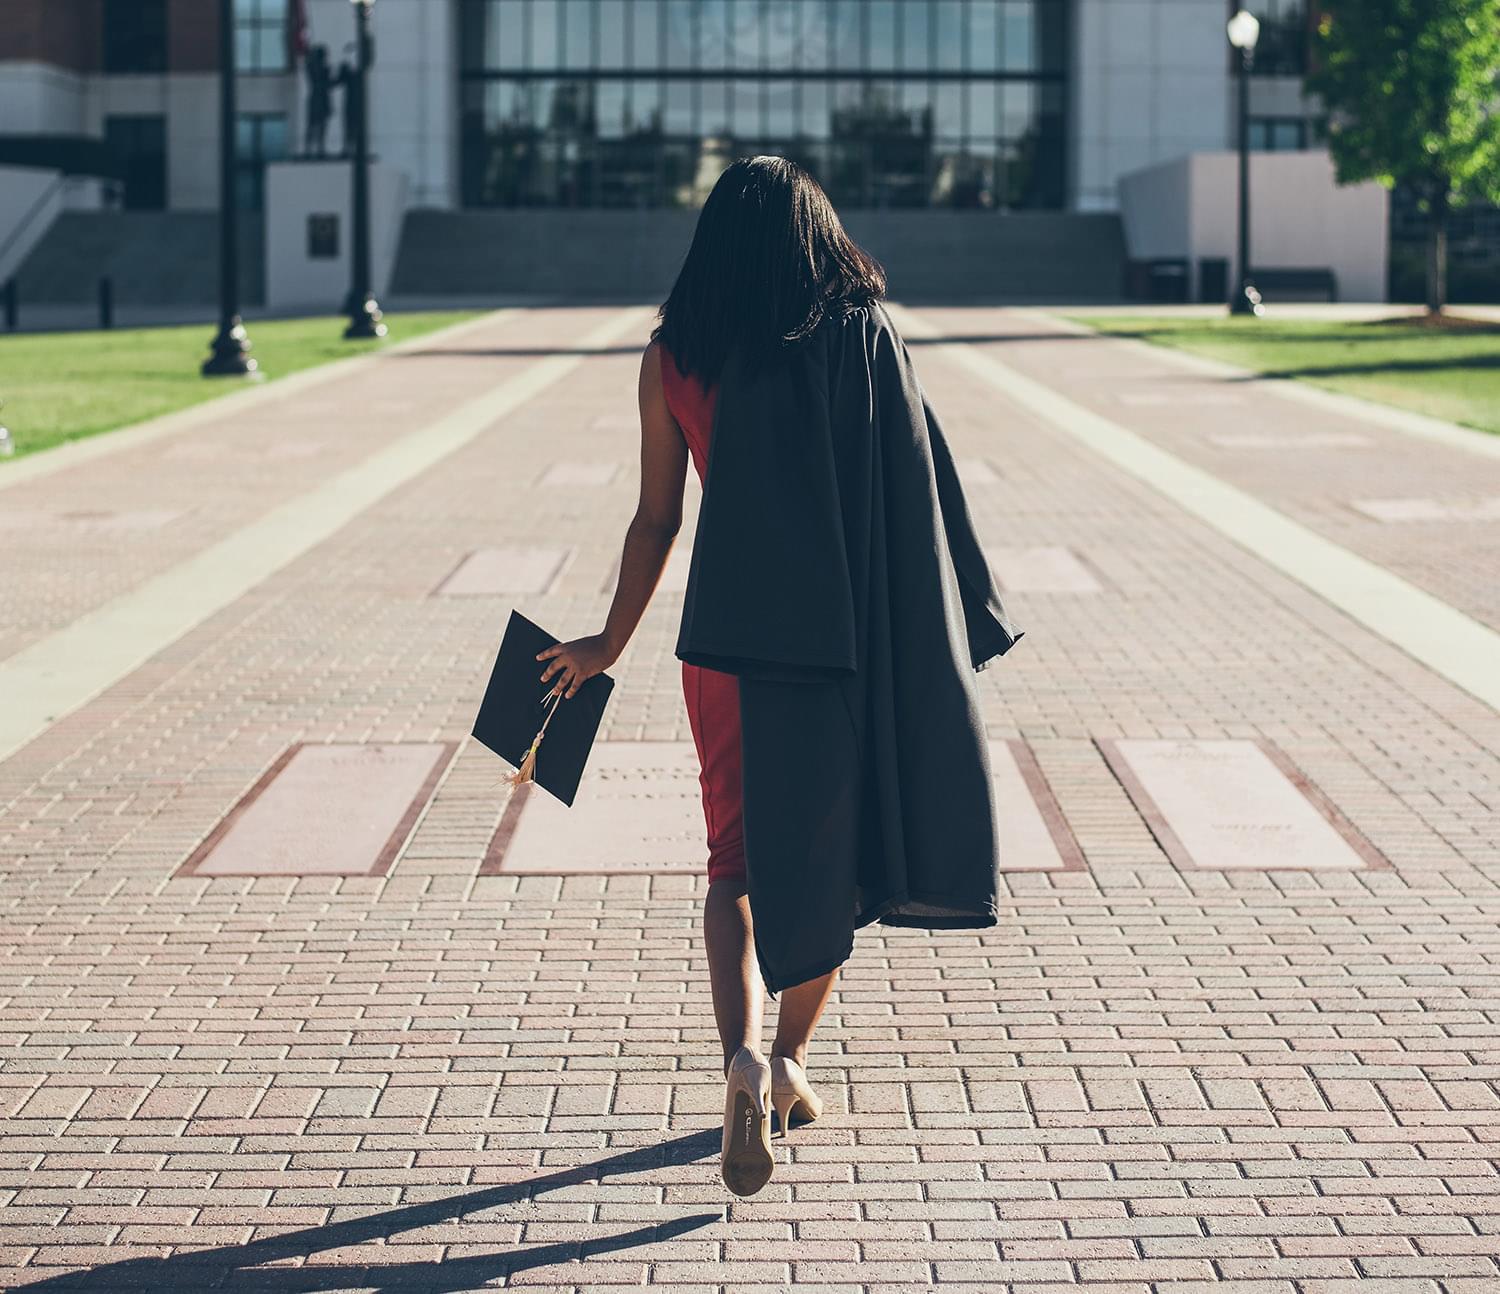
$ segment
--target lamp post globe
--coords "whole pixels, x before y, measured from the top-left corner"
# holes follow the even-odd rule
[[[1253,14],[1241,8],[1227,22],[1227,33],[1230,44],[1240,52],[1238,75],[1238,204],[1237,283],[1229,303],[1230,314],[1258,316],[1265,314],[1262,299],[1254,284],[1250,268],[1250,213],[1249,78],[1261,25]]]
[[[1260,26],[1258,19],[1252,14],[1242,9],[1235,13],[1228,22],[1227,27],[1230,42],[1235,48],[1243,50],[1253,50],[1257,43]]]
[[[356,21],[356,62],[351,103],[355,117],[351,202],[352,216],[351,261],[351,283],[348,306],[349,322],[344,334],[346,339],[367,339],[384,337],[388,330],[372,290],[370,218],[368,81],[373,55],[370,21],[374,0],[351,0]]]

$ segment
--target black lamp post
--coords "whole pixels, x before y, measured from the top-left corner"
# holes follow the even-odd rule
[[[350,321],[344,335],[346,339],[382,338],[388,331],[371,287],[368,78],[372,57],[370,13],[374,0],[351,0],[355,10],[357,33],[355,79],[350,102],[355,116],[355,145],[352,166],[352,212]]]
[[[1260,24],[1250,12],[1241,9],[1229,20],[1227,30],[1231,45],[1241,52],[1238,73],[1238,242],[1237,285],[1229,303],[1230,314],[1261,316],[1264,312],[1261,297],[1253,282],[1250,267],[1250,210],[1249,81]]]
[[[232,0],[219,0],[220,147],[220,328],[212,344],[212,353],[202,366],[203,376],[248,376],[257,373],[259,363],[249,355],[251,346],[240,315],[238,272],[239,252],[238,207],[236,189],[237,167],[236,131],[237,127],[234,6]]]

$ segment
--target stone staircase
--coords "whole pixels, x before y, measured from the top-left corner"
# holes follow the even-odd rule
[[[108,275],[113,281],[115,302],[124,306],[162,307],[208,305],[218,301],[218,217],[216,212],[64,211],[30,252],[16,275],[22,302],[43,305],[85,304],[97,300],[99,280]],[[263,302],[263,220],[259,214],[240,213],[240,262],[243,303],[248,306]]]
[[[468,211],[412,210],[406,216],[392,284],[393,296],[440,298],[488,296],[660,301],[668,293],[694,231],[696,210],[532,209]],[[1050,212],[1005,213],[915,210],[849,211],[844,217],[851,234],[886,265],[892,298],[904,301],[1106,302],[1122,299],[1126,256],[1121,224],[1117,215]]]

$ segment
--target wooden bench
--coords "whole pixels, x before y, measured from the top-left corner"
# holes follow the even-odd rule
[[[1251,276],[1252,281],[1265,299],[1286,301],[1320,299],[1335,303],[1338,299],[1337,279],[1333,271],[1327,268],[1253,268]]]

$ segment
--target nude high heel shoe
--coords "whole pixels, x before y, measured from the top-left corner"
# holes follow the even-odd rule
[[[721,1177],[730,1191],[739,1196],[753,1195],[763,1187],[772,1175],[774,1159],[770,1144],[771,1068],[757,1050],[743,1044],[732,1058],[727,1074],[724,1126],[721,1154]]]
[[[789,1057],[773,1056],[770,1061],[772,1092],[771,1097],[782,1135],[786,1135],[794,1119],[800,1124],[815,1121],[822,1114],[822,1100],[811,1087],[801,1066]]]

